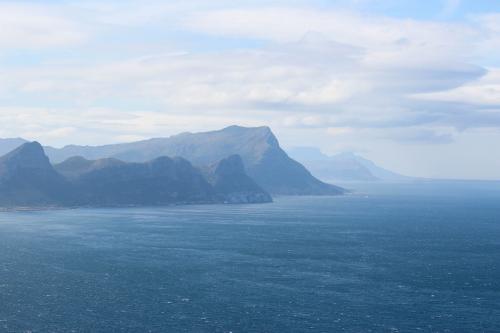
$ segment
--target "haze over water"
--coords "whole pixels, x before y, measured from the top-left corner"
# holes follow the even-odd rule
[[[498,183],[476,182],[435,182],[402,185],[358,185],[355,194],[339,197],[280,197],[271,204],[233,206],[227,205],[116,209],[86,209],[28,212],[0,212],[0,332],[379,332],[500,332],[500,302],[500,187]]]

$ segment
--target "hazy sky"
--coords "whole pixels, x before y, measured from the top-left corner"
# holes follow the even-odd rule
[[[179,132],[216,129],[231,124],[270,125],[285,146],[318,146],[326,153],[354,151],[396,171],[416,176],[471,178],[500,178],[500,0],[336,0],[237,1],[233,0],[131,1],[38,1],[0,1],[0,137],[22,137],[57,146],[69,143],[92,144],[119,142],[174,134]]]

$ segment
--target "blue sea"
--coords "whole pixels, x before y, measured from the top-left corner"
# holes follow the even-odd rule
[[[405,184],[355,184],[351,195],[336,197],[278,197],[273,204],[183,206],[156,208],[92,209],[0,213],[0,332],[278,332],[491,332],[500,333],[500,182],[450,182]]]

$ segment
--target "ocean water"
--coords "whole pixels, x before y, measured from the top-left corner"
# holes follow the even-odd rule
[[[281,197],[274,204],[230,206],[231,205],[120,209],[83,209],[52,211],[0,213],[0,332],[346,332],[500,332],[500,183],[456,182],[435,182],[414,184],[351,185],[357,189],[353,194],[341,197]]]

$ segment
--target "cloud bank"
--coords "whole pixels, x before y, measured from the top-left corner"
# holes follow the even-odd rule
[[[500,14],[492,12],[472,15],[460,21],[394,17],[357,11],[348,6],[323,6],[318,3],[299,1],[245,1],[237,4],[227,1],[199,2],[108,2],[61,2],[45,4],[4,2],[0,4],[0,95],[0,120],[12,125],[0,131],[0,136],[39,137],[55,145],[70,140],[86,143],[107,142],[172,134],[178,131],[215,128],[233,123],[252,125],[270,124],[283,138],[285,145],[298,145],[307,138],[329,152],[350,149],[377,156],[399,170],[415,172],[410,165],[403,165],[384,151],[386,147],[409,153],[441,150],[445,145],[452,151],[459,151],[463,138],[488,133],[494,139],[500,126],[500,64],[495,61],[500,49]],[[452,0],[442,9],[446,16],[452,15],[461,3]],[[427,153],[429,164],[435,153]]]

